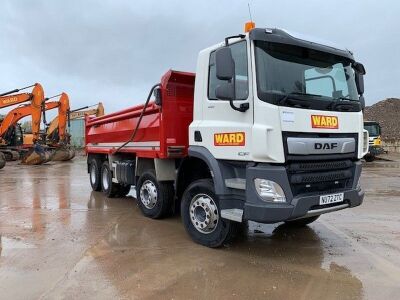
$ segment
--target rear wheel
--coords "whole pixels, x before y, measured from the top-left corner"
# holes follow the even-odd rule
[[[155,219],[161,218],[168,214],[172,210],[172,206],[174,194],[174,188],[172,183],[168,182],[158,182],[155,175],[155,171],[149,171],[142,174],[139,179],[136,187],[138,204],[143,214],[147,217]]]
[[[303,227],[317,220],[320,216],[319,214],[318,216],[308,217],[295,220],[289,221],[285,221],[286,224],[290,226],[297,227]]]
[[[215,193],[213,181],[209,179],[201,179],[190,184],[183,194],[181,205],[181,214],[184,225],[187,232],[195,242],[208,247],[219,247],[224,243],[230,241],[234,236],[238,223],[221,218],[218,198]]]
[[[102,190],[105,195],[110,198],[115,197],[118,193],[120,186],[119,184],[113,182],[112,179],[112,175],[110,167],[108,161],[106,161],[102,164],[101,173],[101,184]]]
[[[101,167],[99,161],[96,159],[94,158],[90,160],[89,167],[89,172],[90,182],[93,191],[99,191],[101,190],[100,175],[101,171]]]
[[[1,169],[5,166],[6,162],[4,154],[1,152],[0,153],[0,169]]]

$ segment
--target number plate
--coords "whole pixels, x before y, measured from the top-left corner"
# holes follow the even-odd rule
[[[333,194],[320,196],[320,205],[324,205],[338,202],[342,202],[344,199],[344,193],[336,193],[338,194]]]

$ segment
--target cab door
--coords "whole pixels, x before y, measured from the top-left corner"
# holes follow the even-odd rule
[[[251,88],[251,65],[249,62],[250,45],[246,40],[243,40],[229,45],[235,65],[235,81],[236,98],[233,102],[237,108],[243,103],[248,103],[249,107],[245,112],[235,111],[230,105],[229,101],[217,99],[215,92],[217,86],[223,82],[216,77],[215,58],[216,49],[210,53],[208,68],[208,77],[206,81],[207,92],[203,94],[203,117],[198,128],[202,136],[202,143],[213,155],[217,159],[244,160],[250,160],[250,145],[253,122],[253,93]]]

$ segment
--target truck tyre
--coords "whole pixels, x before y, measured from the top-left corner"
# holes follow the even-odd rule
[[[138,205],[142,212],[145,216],[150,218],[157,219],[161,218],[165,216],[172,210],[172,206],[174,194],[174,188],[172,183],[168,182],[158,182],[155,175],[155,171],[147,171],[142,174],[139,179],[136,188]]]
[[[218,198],[215,193],[213,181],[210,179],[201,179],[195,181],[188,186],[183,195],[181,203],[181,214],[185,229],[190,236],[195,242],[205,246],[214,248],[219,247],[233,238],[239,223],[220,218],[220,211]]]
[[[102,165],[101,172],[101,183],[102,191],[108,198],[112,198],[116,196],[119,190],[120,185],[112,181],[112,175],[110,167],[108,161],[104,161]]]
[[[313,222],[319,218],[321,216],[319,215],[317,216],[309,217],[295,220],[289,221],[285,221],[285,222],[288,226],[295,227],[303,227]]]
[[[1,169],[5,166],[6,162],[4,154],[1,152],[0,153],[0,169]]]
[[[89,172],[90,182],[93,191],[100,191],[101,189],[101,180],[100,176],[101,170],[101,166],[98,159],[92,158],[89,164]]]
[[[375,156],[373,155],[365,155],[364,158],[366,162],[373,162],[375,160]]]

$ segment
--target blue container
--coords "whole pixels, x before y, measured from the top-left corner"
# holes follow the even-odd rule
[[[84,128],[85,130],[84,123],[84,119],[76,119],[70,121],[70,125],[69,129],[67,126],[67,130],[71,135],[71,145],[77,148],[83,148],[85,143],[84,138]]]

